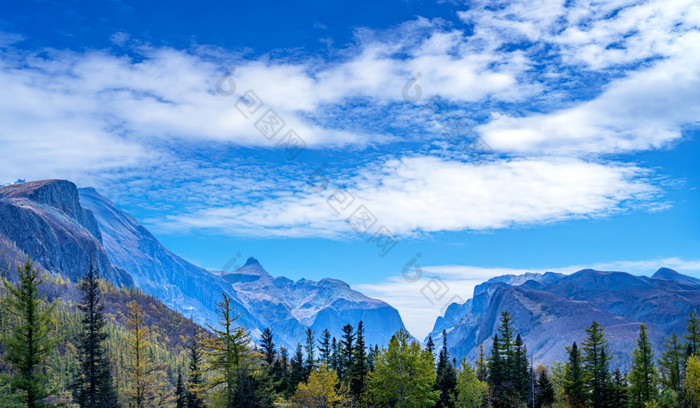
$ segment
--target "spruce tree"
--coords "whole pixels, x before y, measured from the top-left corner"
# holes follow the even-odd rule
[[[691,311],[687,320],[687,332],[684,336],[686,340],[686,351],[687,357],[693,355],[700,356],[700,320],[696,311]]]
[[[426,343],[426,351],[428,351],[435,359],[435,354],[434,349],[435,351],[435,345],[431,335],[430,337],[429,335],[428,341]]]
[[[644,408],[647,403],[655,399],[657,394],[655,386],[656,378],[656,372],[654,366],[652,348],[647,333],[645,325],[641,323],[639,336],[636,349],[633,352],[633,356],[632,367],[628,376],[630,384],[630,401],[633,408]]]
[[[364,337],[364,329],[363,322],[361,321],[357,325],[356,338],[353,353],[350,378],[350,391],[356,401],[361,401],[364,395],[366,380],[368,373],[366,347]]]
[[[532,387],[530,387],[530,373],[526,347],[523,342],[520,334],[517,334],[513,349],[513,362],[511,365],[511,380],[517,393],[520,395],[521,400],[526,400]]]
[[[438,362],[436,372],[436,377],[435,390],[440,392],[436,407],[437,408],[441,408],[454,407],[454,400],[456,397],[455,393],[457,384],[457,375],[455,367],[450,363],[447,341],[447,334],[445,330],[443,330],[443,346],[439,354]]]
[[[44,366],[46,359],[56,342],[49,334],[49,330],[53,322],[52,317],[53,305],[48,306],[40,299],[38,288],[43,279],[42,274],[28,259],[22,267],[18,267],[18,282],[15,286],[3,280],[7,295],[6,301],[9,312],[18,319],[18,323],[10,334],[2,339],[5,346],[5,360],[11,367],[9,380],[10,388],[14,390],[14,399],[18,400],[28,408],[39,408],[53,406],[45,401],[49,397],[55,393],[50,387],[46,378]]]
[[[609,362],[611,358],[608,354],[608,343],[606,339],[602,328],[597,322],[593,321],[591,325],[586,330],[587,336],[583,343],[583,351],[582,356],[584,371],[587,379],[586,383],[590,398],[589,402],[592,408],[604,408],[608,406],[608,393],[610,382]]]
[[[176,399],[176,408],[186,408],[186,393],[182,377],[182,373],[180,368],[178,368],[178,375],[176,385],[176,389],[175,393]]]
[[[337,340],[333,336],[331,344],[331,351],[329,363],[331,369],[335,370],[340,379],[340,358]]]
[[[574,408],[583,408],[587,402],[587,394],[585,380],[585,375],[581,360],[581,355],[575,341],[572,346],[567,348],[569,357],[564,370],[563,388],[570,406]]]
[[[189,361],[188,381],[187,382],[186,397],[187,408],[204,408],[204,401],[203,397],[204,389],[204,385],[202,361],[203,356],[201,335],[195,325],[193,331],[188,347]]]
[[[618,368],[613,372],[612,379],[612,395],[611,397],[612,407],[617,408],[628,408],[628,387],[627,382],[624,375]]]
[[[665,391],[670,390],[677,392],[681,390],[683,366],[684,366],[684,355],[683,348],[679,336],[674,332],[666,342],[665,347],[665,351],[662,352],[662,357],[658,362],[661,375],[661,380]]]
[[[339,346],[339,361],[338,365],[340,370],[338,373],[339,378],[346,382],[349,380],[349,370],[352,365],[353,357],[355,335],[353,326],[351,324],[347,324],[342,328],[343,336]]]
[[[260,339],[261,343],[261,347],[264,360],[269,368],[274,363],[276,354],[275,347],[272,330],[268,326],[263,332]]]
[[[479,357],[476,363],[476,370],[477,380],[485,382],[488,376],[488,371],[485,357],[483,347],[483,343],[479,347]]]
[[[306,353],[306,360],[304,365],[305,371],[305,381],[308,379],[315,366],[316,362],[315,357],[315,335],[311,328],[307,328],[306,333],[306,343],[304,348]]]
[[[305,377],[304,358],[302,346],[298,344],[294,355],[291,360],[290,364],[291,368],[289,376],[288,390],[287,395],[289,396],[293,395],[296,390],[298,386],[301,382],[305,381]]]
[[[504,404],[503,399],[504,382],[506,373],[505,361],[501,354],[501,346],[498,334],[495,334],[493,338],[492,348],[490,357],[488,361],[488,382],[490,393],[491,403],[493,407],[499,407]]]
[[[328,329],[324,329],[321,335],[319,342],[319,356],[321,361],[325,364],[326,368],[330,367],[331,365],[330,357],[332,352],[331,347],[331,335]]]
[[[81,321],[81,331],[78,341],[78,358],[80,370],[75,380],[73,388],[74,400],[82,408],[112,408],[118,406],[117,397],[110,368],[110,362],[107,356],[106,343],[108,335],[105,329],[106,322],[104,318],[104,310],[98,275],[91,264],[88,272],[80,283],[79,287],[84,297],[78,307],[82,314]]]
[[[537,408],[550,407],[554,404],[555,400],[555,393],[553,385],[548,376],[546,369],[542,369],[540,372],[535,385],[536,402],[535,407]]]

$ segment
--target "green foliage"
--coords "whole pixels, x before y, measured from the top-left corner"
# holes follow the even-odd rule
[[[607,407],[608,401],[608,393],[610,386],[610,381],[609,362],[611,358],[608,352],[608,343],[605,337],[603,329],[597,322],[593,321],[591,325],[586,330],[587,336],[583,343],[582,361],[586,378],[586,387],[589,393],[589,403],[592,408],[603,408]]]
[[[586,379],[581,359],[581,354],[575,341],[572,346],[567,348],[569,359],[565,366],[563,382],[563,388],[568,400],[569,405],[574,408],[580,408],[585,406],[587,401]]]
[[[661,380],[664,390],[673,390],[676,394],[680,391],[682,384],[682,379],[684,360],[683,346],[678,335],[674,332],[666,342],[665,349],[662,353],[662,358],[658,361]]]
[[[686,377],[684,383],[684,390],[691,407],[696,408],[700,408],[700,358],[692,354],[687,360],[686,371]]]
[[[691,311],[687,320],[687,332],[684,336],[686,340],[686,350],[687,356],[695,355],[700,357],[700,319],[696,311]]]
[[[637,346],[633,352],[633,356],[632,367],[628,377],[630,384],[630,400],[632,408],[643,408],[650,402],[656,398],[656,390],[655,386],[656,380],[656,371],[654,367],[652,348],[648,338],[645,325],[641,323],[639,337],[637,342]]]
[[[436,374],[433,358],[428,351],[422,350],[418,343],[410,340],[410,334],[404,330],[400,330],[393,337],[389,344],[388,349],[382,351],[375,361],[376,369],[369,377],[369,392],[373,403],[379,407],[412,408],[423,408],[432,407],[436,402],[439,396],[439,392],[433,390]]]
[[[457,375],[456,370],[450,361],[447,343],[447,334],[445,330],[443,330],[443,346],[439,354],[436,375],[436,380],[435,389],[440,392],[440,395],[435,408],[440,408],[453,407],[457,383]]]
[[[491,354],[488,364],[488,382],[491,396],[491,404],[496,408],[516,406],[526,399],[529,375],[526,349],[519,334],[513,339],[512,319],[508,311],[501,312],[501,319],[498,334],[494,336]]]
[[[464,358],[461,363],[460,368],[457,374],[456,393],[454,400],[454,406],[458,408],[477,408],[482,407],[487,400],[488,396],[488,386],[485,381],[479,379],[477,374],[467,362]]]
[[[535,408],[551,407],[555,401],[555,392],[554,387],[547,373],[546,367],[540,370],[536,383],[535,388],[535,402],[536,400]]]
[[[350,370],[350,390],[351,394],[356,401],[362,401],[364,398],[367,376],[369,371],[364,336],[365,335],[363,322],[359,321],[356,333],[356,341],[353,352],[352,364]]]
[[[54,305],[47,305],[39,296],[39,286],[43,279],[41,271],[27,259],[23,267],[18,267],[19,281],[15,286],[4,280],[4,285],[8,295],[5,303],[9,311],[17,320],[17,325],[8,336],[2,339],[6,349],[4,359],[10,364],[9,388],[15,399],[21,401],[23,405],[29,408],[49,407],[55,405],[47,402],[48,397],[56,394],[56,390],[51,388],[45,373],[46,361],[57,342],[49,331],[53,324],[52,316]]]

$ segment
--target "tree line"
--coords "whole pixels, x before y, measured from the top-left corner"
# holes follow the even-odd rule
[[[567,347],[568,361],[547,367],[533,364],[520,334],[515,331],[510,313],[503,311],[487,357],[482,344],[475,362],[451,358],[447,344],[448,333],[443,330],[441,348],[430,337],[424,348],[403,329],[395,333],[386,347],[366,345],[364,324],[345,325],[338,340],[327,329],[317,334],[308,328],[305,342],[292,350],[276,345],[273,330],[264,329],[256,346],[245,329],[236,323],[238,317],[226,293],[218,304],[219,324],[206,330],[192,324],[190,333],[182,333],[185,347],[180,356],[165,361],[159,353],[159,339],[146,322],[147,312],[138,301],[129,302],[124,335],[116,346],[112,340],[116,335],[105,315],[101,281],[92,267],[78,285],[82,297],[78,306],[74,361],[61,364],[56,350],[73,345],[51,333],[57,314],[56,302],[50,304],[40,296],[40,285],[46,277],[28,261],[18,269],[18,280],[14,284],[4,280],[0,351],[0,407],[150,408],[155,407],[194,408],[332,407],[471,408],[541,407],[610,408],[700,407],[700,324],[696,313],[689,314],[687,331],[682,338],[675,333],[668,339],[660,359],[655,360],[646,328],[641,324],[629,374],[610,369],[611,354],[603,328],[594,321],[586,330],[586,338]],[[48,369],[58,365],[68,385],[70,395],[60,397],[58,387],[47,376]],[[111,348],[122,347],[126,354],[116,358]]]

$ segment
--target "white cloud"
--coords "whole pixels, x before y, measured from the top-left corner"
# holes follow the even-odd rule
[[[355,285],[354,289],[359,290],[369,296],[383,300],[397,308],[408,330],[416,337],[422,340],[429,334],[438,316],[443,316],[446,308],[452,303],[462,303],[472,297],[475,286],[493,277],[505,275],[519,275],[530,272],[543,273],[548,271],[568,274],[587,268],[599,270],[620,271],[649,276],[661,267],[668,267],[691,276],[700,276],[700,260],[685,260],[677,258],[664,258],[638,261],[621,261],[550,268],[515,269],[511,268],[489,268],[465,265],[419,266],[422,271],[419,279],[413,268],[406,273],[407,280],[402,274],[390,276],[380,283]]]
[[[578,217],[593,217],[604,216],[638,204],[649,204],[661,192],[647,180],[648,172],[638,167],[611,163],[597,163],[568,158],[525,159],[491,161],[479,166],[470,163],[427,156],[412,156],[399,159],[388,159],[379,164],[362,169],[356,177],[331,181],[330,186],[322,192],[298,191],[250,204],[204,209],[191,214],[170,216],[162,225],[178,228],[213,228],[240,234],[295,236],[316,235],[334,236],[353,232],[345,220],[363,205],[377,218],[372,230],[381,224],[400,236],[424,232],[492,229],[526,224],[550,222]],[[329,199],[342,184],[355,200],[345,208],[336,211],[338,198]]]

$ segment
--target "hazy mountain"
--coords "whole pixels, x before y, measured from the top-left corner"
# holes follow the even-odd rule
[[[335,279],[324,279],[317,281],[302,279],[296,282],[284,277],[272,277],[255,258],[249,258],[245,265],[231,273],[221,273],[222,277],[232,284],[247,308],[261,321],[274,322],[273,330],[285,333],[292,338],[301,338],[306,327],[310,327],[318,333],[327,327],[335,337],[340,337],[342,326],[349,322],[355,326],[362,320],[366,330],[366,341],[370,344],[386,344],[394,333],[404,326],[397,310],[382,301],[370,298],[352,289],[345,282]]]
[[[651,277],[637,276],[622,272],[606,272],[587,269],[570,275],[546,274],[531,274],[527,278],[499,277],[475,287],[473,298],[462,305],[450,305],[444,318],[438,318],[431,336],[440,340],[442,328],[448,331],[448,348],[458,359],[462,356],[472,359],[477,357],[479,344],[483,344],[487,353],[499,322],[500,313],[507,309],[512,316],[515,328],[523,337],[536,363],[549,364],[567,359],[565,347],[586,337],[584,330],[594,319],[604,327],[613,355],[613,365],[629,369],[631,352],[635,347],[640,323],[645,323],[658,357],[665,338],[673,332],[684,333],[688,312],[700,306],[700,281],[663,267]]]

